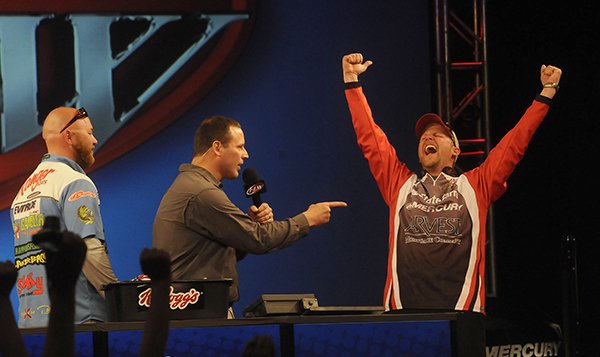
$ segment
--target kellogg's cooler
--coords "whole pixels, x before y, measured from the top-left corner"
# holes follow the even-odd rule
[[[177,320],[211,318],[226,318],[229,305],[228,297],[232,279],[223,279],[213,280],[206,279],[202,280],[175,280],[171,282],[169,303],[170,309],[170,319]],[[106,294],[109,321],[145,321],[151,301],[151,286],[150,281],[127,281],[107,284],[104,289]]]

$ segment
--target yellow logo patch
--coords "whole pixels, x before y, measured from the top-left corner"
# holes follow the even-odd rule
[[[77,214],[79,219],[86,224],[93,224],[94,222],[94,214],[87,206],[83,205],[78,208]]]

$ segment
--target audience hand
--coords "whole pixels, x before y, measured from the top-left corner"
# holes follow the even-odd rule
[[[9,295],[16,282],[17,276],[17,271],[13,262],[9,261],[0,262],[0,298],[9,298]]]
[[[49,283],[49,288],[56,289],[73,288],[80,274],[87,252],[87,247],[81,236],[69,231],[62,231],[61,238],[57,243],[58,250],[56,252],[45,250],[46,258],[46,272]]]
[[[144,248],[140,254],[140,265],[143,273],[149,276],[151,280],[171,280],[171,268],[170,257],[168,253],[162,250],[155,248]]]

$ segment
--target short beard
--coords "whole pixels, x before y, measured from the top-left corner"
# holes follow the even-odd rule
[[[84,170],[92,166],[95,162],[95,158],[93,155],[93,150],[88,153],[86,153],[86,151],[81,148],[82,147],[78,145],[74,147],[76,154],[75,162]]]

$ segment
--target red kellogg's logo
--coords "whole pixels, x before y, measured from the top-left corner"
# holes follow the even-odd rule
[[[170,294],[169,305],[171,310],[181,309],[182,310],[189,306],[187,305],[192,305],[196,304],[199,300],[201,293],[193,288],[186,292],[182,292],[174,293],[174,289],[171,285],[170,290]],[[151,301],[151,288],[148,288],[142,292],[138,296],[138,306],[150,307]]]
[[[35,173],[28,178],[22,186],[19,192],[22,197],[25,193],[25,191],[29,190],[33,191],[40,186],[42,186],[47,183],[46,177],[56,171],[53,169],[44,169]]]

